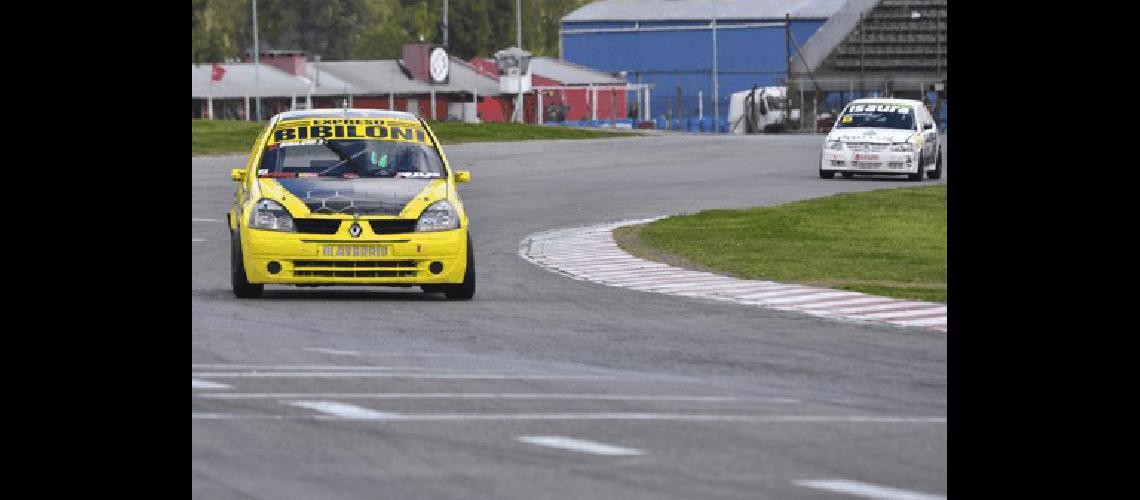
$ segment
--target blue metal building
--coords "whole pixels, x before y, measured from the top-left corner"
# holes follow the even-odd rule
[[[731,93],[759,86],[782,85],[788,73],[786,33],[790,32],[796,44],[803,46],[829,18],[846,4],[847,0],[602,0],[585,5],[562,18],[560,47],[562,59],[603,71],[617,73],[624,71],[630,83],[655,83],[650,100],[651,118],[677,117],[677,88],[682,88],[681,113],[686,119],[696,118],[700,109],[707,119],[713,115],[713,17],[715,8],[716,26],[716,56],[719,87],[719,117],[723,123]],[[791,44],[791,52],[795,55],[796,45]]]

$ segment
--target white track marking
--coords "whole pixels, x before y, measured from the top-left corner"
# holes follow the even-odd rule
[[[302,350],[314,352],[318,352],[326,354],[340,355],[355,356],[361,356],[361,353],[357,352],[358,351],[343,350],[324,348],[306,348]]]
[[[687,290],[697,288],[706,288],[712,284],[720,284],[721,280],[706,280],[696,280],[691,282],[675,283],[671,283],[656,285],[646,285],[641,287],[642,289],[649,290]]]
[[[786,298],[775,298],[765,301],[769,304],[789,304],[835,297],[847,296],[850,292],[842,292],[820,291],[815,293],[802,295]]]
[[[583,440],[560,436],[520,436],[518,440],[525,443],[586,453],[609,456],[635,456],[644,454],[639,450],[611,445],[593,441]]]
[[[895,322],[897,323],[909,326],[933,326],[938,325],[945,326],[948,320],[944,317],[938,317],[934,318],[930,318],[915,320],[900,320]]]
[[[414,422],[457,421],[489,421],[612,420],[616,421],[635,420],[758,423],[786,423],[801,424],[824,423],[871,424],[946,424],[946,417],[885,416],[869,415],[751,415],[664,413],[552,413],[548,414],[532,413],[504,414],[471,413],[449,414],[402,414],[384,413],[384,420]],[[192,413],[192,419],[259,420],[325,420],[342,418],[328,415],[301,416],[297,415]]]
[[[945,308],[927,308],[922,309],[912,309],[878,313],[867,314],[861,316],[871,319],[890,319],[939,314],[944,318],[946,313]]]
[[[192,242],[202,242],[206,241],[204,238],[192,237]]]
[[[375,411],[354,405],[342,403],[325,401],[298,401],[289,403],[291,405],[314,410],[341,418],[357,420],[383,420],[395,418],[399,418],[398,414]]]
[[[192,389],[228,389],[233,386],[192,378]]]
[[[666,395],[595,394],[505,393],[206,393],[198,396],[203,399],[449,399],[498,400],[564,400],[639,401],[661,401],[715,403],[727,403],[744,402],[770,404],[792,404],[800,401],[792,398],[745,398],[712,396]]]
[[[945,495],[935,495],[904,490],[855,481],[835,479],[818,479],[816,480],[798,480],[794,482],[796,485],[860,497],[884,500],[935,500],[946,499]]]
[[[358,371],[314,372],[302,371],[291,372],[287,371],[247,372],[236,371],[234,372],[209,372],[191,373],[196,377],[219,378],[391,378],[424,379],[487,380],[609,380],[615,377],[588,375],[550,375],[514,374],[426,373],[378,372]]]
[[[192,222],[223,222],[219,219],[201,218],[200,218],[192,218]]]
[[[817,289],[798,287],[780,290],[751,294],[735,297],[743,301],[750,301],[756,303],[761,303],[765,302],[769,299],[782,298],[807,295],[828,291],[823,289]]]
[[[861,306],[878,305],[890,302],[897,302],[894,299],[878,298],[863,296],[864,297],[850,299],[848,300],[817,304],[805,304],[801,306],[804,310],[818,310],[820,311],[835,310],[842,307]]]
[[[663,217],[630,220],[580,227],[564,228],[532,234],[519,243],[519,256],[534,264],[570,278],[640,291],[715,300],[801,313],[835,320],[917,327],[946,332],[945,304],[902,300],[818,287],[759,280],[746,280],[700,271],[692,271],[638,258],[624,252],[614,242],[612,232],[614,228],[650,222]],[[920,317],[940,313],[943,317]]]
[[[357,371],[361,370],[366,371],[407,370],[413,371],[426,370],[431,369],[402,366],[381,366],[359,365],[272,365],[250,364],[192,364],[192,369],[249,370],[283,371],[296,370],[318,370],[333,371],[338,370]]]

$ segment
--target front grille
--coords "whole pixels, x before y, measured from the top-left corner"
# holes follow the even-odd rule
[[[899,169],[906,168],[906,164],[902,162],[889,162],[888,164],[888,168],[897,169]]]
[[[334,277],[351,278],[374,277],[414,277],[417,275],[416,271],[367,270],[343,271],[321,270],[294,270],[292,274],[296,277]]]
[[[416,261],[412,260],[377,260],[361,261],[339,260],[299,260],[293,262],[294,268],[318,268],[325,267],[348,268],[416,268]]]
[[[294,219],[294,225],[298,233],[317,234],[336,234],[342,221],[334,219]]]
[[[416,261],[293,261],[293,276],[336,278],[414,278],[417,272],[416,267]]]
[[[377,277],[417,277],[417,262],[413,260],[363,260],[359,261],[341,260],[299,260],[293,262],[293,276],[302,277],[329,277],[352,278]]]
[[[880,168],[882,164],[880,162],[866,161],[855,161],[852,162],[855,167],[873,169]]]
[[[381,219],[377,220],[370,220],[369,223],[373,232],[377,234],[393,234],[410,233],[415,231],[417,220],[413,219]]]
[[[831,165],[834,166],[846,166],[846,161],[842,160],[831,160]]]
[[[863,143],[854,142],[846,144],[847,149],[851,151],[859,151],[882,152],[888,150],[888,145],[883,143]]]

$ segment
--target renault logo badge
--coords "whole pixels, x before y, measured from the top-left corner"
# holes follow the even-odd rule
[[[349,234],[355,238],[360,236],[362,232],[362,228],[357,222],[353,222],[349,229]]]

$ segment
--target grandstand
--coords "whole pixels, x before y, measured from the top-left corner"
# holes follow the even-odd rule
[[[869,95],[887,95],[903,98],[924,99],[934,104],[944,119],[945,84],[947,72],[947,45],[946,36],[947,0],[864,0],[850,2],[827,21],[792,57],[790,68],[793,84],[808,92],[820,91],[822,95],[830,95],[832,104],[841,104],[853,98]]]

